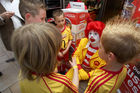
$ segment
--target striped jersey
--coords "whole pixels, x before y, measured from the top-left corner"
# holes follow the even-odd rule
[[[120,69],[121,70],[116,72],[112,71],[108,71],[102,68],[96,69],[95,70],[89,81],[88,86],[85,91],[85,93],[116,93],[118,88],[119,88],[122,83],[124,80],[126,76],[127,72],[127,68],[124,66]]]
[[[92,45],[90,44],[87,50],[87,52],[84,60],[82,64],[82,66],[83,66],[88,69],[89,67],[90,69],[90,64],[89,63],[90,59],[93,55],[98,49],[97,47],[92,47]]]
[[[58,73],[53,73],[51,74],[46,76],[42,76],[39,80],[35,80],[31,81],[26,79],[21,80],[20,83],[21,92],[24,93],[78,93],[78,88],[64,75],[62,75]],[[35,74],[34,76],[36,77]]]
[[[61,30],[62,38],[62,42],[61,49],[66,49],[68,46],[69,41],[72,40],[73,40],[73,39],[70,28],[69,29],[66,25],[63,30],[62,32]]]

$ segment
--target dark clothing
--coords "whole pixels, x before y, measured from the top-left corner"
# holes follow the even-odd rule
[[[3,22],[2,24],[0,20],[0,32],[1,38],[6,48],[6,49],[11,51],[11,44],[10,46],[11,38],[12,34],[14,30],[14,26],[12,20],[13,19],[10,19],[6,20],[6,21],[3,25]],[[6,12],[5,8],[3,7],[1,3],[0,4],[0,14],[3,14],[1,13]]]

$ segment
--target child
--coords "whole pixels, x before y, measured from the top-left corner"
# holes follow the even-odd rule
[[[58,66],[58,72],[62,72],[62,73],[66,71],[67,68],[68,70],[68,63],[67,65],[69,58],[69,49],[71,45],[73,37],[72,39],[72,37],[71,33],[70,28],[66,27],[65,22],[65,17],[63,11],[59,9],[60,10],[57,10],[53,11],[53,17],[57,28],[61,31],[62,37],[62,44],[61,49],[58,56],[59,56],[58,60],[59,58],[59,62],[60,60],[61,62],[63,58],[64,60],[63,64],[62,62],[60,64],[60,66]]]
[[[64,75],[58,74],[60,73],[55,73],[54,71],[57,64],[57,55],[61,46],[62,40],[61,34],[57,28],[56,30],[56,27],[48,23],[44,24],[43,23],[37,24],[38,23],[34,24],[29,24],[24,26],[20,28],[15,31],[12,37],[12,48],[19,63],[21,68],[21,75],[23,78],[24,79],[20,80],[20,84],[21,92],[24,93],[77,93],[78,91],[77,87],[78,87],[79,82],[78,75],[78,70],[76,64],[75,59],[73,59],[73,62],[70,62],[74,70],[75,75],[73,78],[73,83]]]
[[[92,74],[92,70],[97,69],[95,68],[99,68],[105,65],[107,63],[99,57],[98,52],[99,43],[100,37],[105,26],[106,25],[102,22],[100,21],[93,21],[89,23],[88,24],[86,28],[85,33],[86,38],[81,39],[81,40],[73,56],[76,57],[78,68],[79,80],[85,80],[89,79],[90,75]],[[73,75],[73,69],[70,69],[66,74],[67,77],[71,79],[72,79]]]
[[[103,32],[101,37],[99,51],[99,55],[102,59],[106,61],[107,65],[103,67],[98,69],[95,69],[92,76],[89,81],[88,86],[85,91],[85,93],[116,93],[118,89],[124,80],[126,76],[127,72],[127,69],[124,64],[135,61],[138,55],[139,53],[140,55],[140,31],[139,31],[135,29],[135,25],[131,22],[121,20],[118,19],[107,23],[105,28]]]
[[[19,10],[23,19],[25,20],[25,24],[36,23],[40,23],[41,22],[45,23],[46,15],[46,10],[45,6],[41,0],[21,0],[19,6]]]

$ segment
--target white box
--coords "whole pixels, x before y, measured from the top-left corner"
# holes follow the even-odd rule
[[[70,22],[72,29],[71,27],[71,32],[75,34],[76,34],[85,30],[87,24],[87,20],[86,22],[88,15],[88,10],[76,9],[72,8],[68,8],[66,9],[62,9],[67,20],[68,22],[69,20],[69,24]]]

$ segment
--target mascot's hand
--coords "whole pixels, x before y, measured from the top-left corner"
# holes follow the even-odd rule
[[[82,68],[80,64],[78,64],[78,70],[79,76],[79,80],[88,80],[89,78],[89,74]]]
[[[77,64],[78,68],[79,77],[79,81],[82,80],[88,80],[90,76],[90,74],[85,71],[81,66],[81,64]],[[67,78],[68,77],[71,81],[73,77],[73,68],[71,68],[71,70],[70,68],[66,74]]]
[[[89,67],[85,67],[82,63],[81,66],[87,73],[91,71],[92,69]]]
[[[84,69],[81,69],[77,72],[79,72],[79,81],[82,80],[88,80],[89,79],[89,75],[88,74]]]

